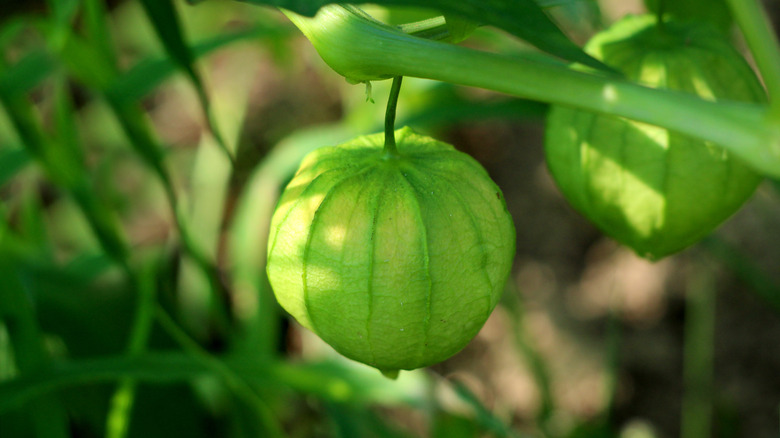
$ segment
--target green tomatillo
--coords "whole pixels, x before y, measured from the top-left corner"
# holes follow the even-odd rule
[[[267,270],[277,300],[294,318],[348,358],[370,365],[391,376],[401,369],[414,369],[440,362],[462,349],[479,331],[498,302],[514,257],[515,229],[500,190],[476,160],[446,144],[402,128],[395,132],[397,152],[389,153],[383,148],[383,134],[360,137],[340,146],[320,148],[307,156],[283,193],[271,223]]]
[[[559,187],[570,203],[606,233],[644,257],[657,259],[681,250],[701,239],[731,215],[751,196],[761,179],[757,173],[716,144],[691,138],[670,130],[622,118],[554,105],[547,118],[546,151],[548,166]],[[742,57],[721,34],[706,26],[669,21],[661,23],[652,15],[626,17],[592,39],[584,48],[588,53],[624,73],[628,79],[648,87],[663,88],[696,95],[705,100],[751,102],[764,101],[765,93],[755,75]]]

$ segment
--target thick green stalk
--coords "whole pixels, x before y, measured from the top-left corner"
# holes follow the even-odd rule
[[[772,118],[776,123],[780,123],[780,44],[767,16],[758,0],[727,0],[732,12],[753,54],[769,93]]]
[[[769,121],[767,106],[729,102],[709,102],[687,94],[643,87],[618,78],[570,69],[553,62],[494,54],[410,36],[342,6],[326,6],[312,19],[285,12],[313,44],[323,58],[332,68],[352,81],[363,82],[401,76],[425,78],[493,90],[529,99],[570,106],[601,113],[617,115],[660,126],[721,145],[767,175],[780,177],[780,123]]]

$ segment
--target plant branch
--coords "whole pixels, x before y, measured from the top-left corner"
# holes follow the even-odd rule
[[[314,19],[284,12],[301,29],[331,68],[353,81],[361,82],[407,76],[431,79],[492,90],[529,99],[570,106],[595,112],[621,116],[670,129],[696,138],[716,142],[766,175],[780,176],[780,123],[772,124],[767,118],[768,111],[765,105],[730,102],[710,102],[685,93],[647,88],[615,77],[574,70],[553,62],[494,54],[410,36],[390,27],[364,17],[343,6],[327,6]]]

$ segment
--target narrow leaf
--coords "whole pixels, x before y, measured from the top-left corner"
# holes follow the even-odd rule
[[[84,0],[84,18],[86,30],[86,36],[105,63],[104,68],[110,68],[115,74],[117,70],[117,57],[113,45],[113,40],[109,31],[108,26],[109,20],[106,18],[109,16],[103,0]]]
[[[110,92],[113,97],[123,102],[130,102],[137,101],[145,97],[176,71],[176,67],[170,58],[148,58],[139,62],[115,79],[110,87]],[[273,28],[266,26],[259,26],[242,31],[221,34],[197,44],[192,47],[193,55],[198,58],[230,44],[243,40],[267,38],[279,38],[289,33],[287,28]]]
[[[608,68],[598,61],[583,52],[578,46],[568,39],[534,0],[463,0],[459,1],[443,0],[429,0],[423,4],[419,1],[411,0],[377,0],[372,3],[384,6],[403,6],[424,7],[437,9],[443,13],[456,15],[482,24],[495,26],[525,40],[542,50],[565,59],[603,70]],[[336,3],[332,0],[242,0],[250,3],[281,7],[306,16],[314,16],[318,9],[327,4]]]
[[[39,85],[56,70],[57,66],[56,61],[49,54],[42,51],[29,51],[24,57],[11,67],[5,69],[0,71],[0,87],[15,93],[25,93],[30,91]]]
[[[29,154],[25,149],[19,148],[2,148],[0,151],[0,188],[31,162],[31,158]]]
[[[51,10],[55,20],[63,26],[68,25],[74,17],[78,9],[81,0],[46,0]]]
[[[233,158],[231,153],[220,133],[214,119],[202,79],[196,71],[194,64],[196,58],[186,43],[175,7],[172,0],[140,0],[154,28],[166,51],[176,64],[189,78],[196,90],[210,129],[219,146],[232,162]]]
[[[13,348],[16,365],[22,376],[27,376],[48,368],[50,364],[50,359],[44,345],[43,334],[38,325],[32,304],[17,274],[16,263],[5,254],[0,254],[0,278],[3,278],[3,300],[8,310],[3,315]],[[30,402],[28,411],[32,421],[35,435],[40,437],[63,438],[67,437],[67,416],[60,401],[53,395],[49,395]]]

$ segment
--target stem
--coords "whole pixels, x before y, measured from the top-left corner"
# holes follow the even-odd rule
[[[610,307],[607,319],[605,366],[606,370],[605,389],[606,397],[604,410],[605,412],[605,425],[611,426],[615,418],[617,401],[617,396],[621,359],[621,353],[622,331],[618,305],[617,307],[616,303],[617,299],[612,298],[613,303]]]
[[[522,295],[514,282],[510,281],[506,283],[509,290],[504,293],[502,304],[512,315],[512,324],[514,340],[522,358],[526,363],[528,367],[539,394],[539,407],[536,414],[536,423],[545,436],[552,436],[549,430],[550,422],[556,407],[555,398],[553,394],[549,364],[538,348],[527,329],[526,320],[526,310]]]
[[[766,105],[729,102],[710,102],[688,94],[644,87],[618,78],[574,70],[553,62],[488,53],[449,44],[412,37],[392,28],[361,17],[340,6],[325,6],[313,20],[287,12],[288,16],[307,36],[331,68],[354,81],[362,82],[400,76],[419,77],[492,90],[533,100],[565,105],[604,114],[616,115],[663,127],[697,138],[715,142],[767,175],[780,177],[780,123],[772,124],[767,119]]]
[[[134,289],[138,290],[137,304],[129,341],[126,350],[128,356],[137,356],[145,351],[153,324],[156,295],[156,282],[155,264],[151,262],[144,267],[137,281],[138,285]],[[126,438],[129,427],[132,409],[135,401],[137,382],[131,378],[126,378],[121,380],[110,401],[110,409],[107,416],[106,433],[107,438]]]
[[[684,330],[684,387],[681,432],[682,438],[705,438],[711,436],[712,418],[713,347],[714,345],[716,293],[713,280],[714,270],[706,264],[695,266],[689,282],[686,300],[686,314]]]
[[[257,391],[243,378],[239,375],[229,366],[205,350],[184,331],[163,308],[158,305],[156,309],[156,319],[169,336],[191,357],[220,378],[236,397],[243,401],[250,409],[254,410],[269,436],[276,437],[284,436],[280,427],[266,403]]]
[[[769,20],[758,0],[727,0],[736,21],[745,37],[768,90],[771,108],[771,116],[776,122],[780,122],[780,44]]]
[[[397,150],[394,132],[396,115],[397,104],[402,83],[402,75],[394,77],[388,100],[385,118],[385,134],[384,151],[386,156],[391,157],[395,157],[399,155]]]
[[[43,333],[38,323],[38,318],[29,296],[19,276],[19,266],[5,254],[0,253],[0,278],[3,278],[2,297],[4,304],[0,310],[0,319],[6,326],[13,351],[14,362],[21,377],[32,376],[51,368],[52,360],[46,348]],[[67,413],[57,395],[52,394],[29,401],[25,406],[24,414],[30,417],[32,429],[31,436],[38,438],[67,438],[69,421]]]

